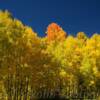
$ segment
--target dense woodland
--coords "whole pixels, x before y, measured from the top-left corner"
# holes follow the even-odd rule
[[[55,23],[53,23],[49,24],[45,33],[45,37],[39,37],[32,29],[32,28],[24,24],[20,21],[12,16],[12,14],[7,11],[0,11],[0,100],[34,100],[41,99],[43,96],[46,100],[50,97],[63,97],[67,100],[75,100],[73,99],[67,99],[69,94],[70,98],[76,95],[79,96],[79,95],[81,91],[81,97],[85,98],[92,97],[91,95],[97,99],[100,95],[100,34],[96,33],[95,33],[90,37],[89,37],[83,32],[78,32],[76,36],[68,35],[60,26]],[[89,89],[91,88],[92,90]]]

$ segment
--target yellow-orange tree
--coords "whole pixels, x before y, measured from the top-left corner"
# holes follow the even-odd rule
[[[66,95],[69,85],[70,87],[70,91],[71,95],[75,95],[74,94],[72,90],[74,85],[75,90],[80,92],[79,85],[80,85],[84,87],[92,87],[96,90],[97,88],[100,89],[100,38],[100,34],[95,33],[93,36],[89,37],[88,38],[84,32],[78,32],[76,36],[67,35],[65,31],[58,25],[56,23],[52,23],[47,27],[46,34],[48,34],[44,37],[40,37],[33,31],[31,27],[25,25],[20,21],[17,19],[13,18],[11,14],[7,11],[0,11],[0,86],[2,82],[2,86],[0,88],[3,87],[5,94],[7,94],[8,98],[8,100],[15,100],[22,99],[26,100],[32,98],[31,96],[28,96],[28,93],[32,93],[34,90],[38,92],[41,91],[42,93],[44,88],[45,89],[49,90],[47,92],[53,91],[53,94],[56,89],[59,89],[59,91],[62,95]]]

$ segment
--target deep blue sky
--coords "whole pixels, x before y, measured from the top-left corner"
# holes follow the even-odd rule
[[[20,20],[25,24],[31,26],[34,30],[36,32],[41,36],[42,36],[45,34],[46,28],[51,22],[55,22],[61,26],[64,30],[70,34],[75,34],[80,31],[83,31],[89,35],[91,35],[96,32],[100,33],[100,0],[0,0],[0,9],[6,9],[12,13],[14,17],[15,17]]]

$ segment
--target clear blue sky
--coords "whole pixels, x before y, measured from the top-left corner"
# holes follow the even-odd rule
[[[15,17],[20,20],[25,24],[31,26],[34,30],[36,32],[41,36],[44,36],[46,28],[51,22],[55,22],[59,24],[64,30],[70,34],[75,34],[80,31],[83,31],[89,35],[89,36],[96,32],[100,33],[100,0],[0,0],[0,9],[6,9],[12,13],[14,17]]]

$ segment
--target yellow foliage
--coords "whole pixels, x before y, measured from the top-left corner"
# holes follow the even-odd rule
[[[95,87],[100,89],[100,86],[97,85],[100,83],[100,34],[95,33],[93,36],[89,37],[88,38],[84,32],[79,32],[76,37],[70,35],[66,37],[66,33],[60,26],[55,23],[52,23],[48,26],[47,31],[47,36],[45,37],[41,37],[37,36],[37,32],[36,34],[31,27],[27,26],[26,26],[20,21],[16,19],[13,19],[11,15],[8,11],[0,11],[0,78],[2,81],[6,81],[9,76],[9,75],[13,77],[12,80],[13,81],[17,84],[18,82],[23,81],[26,85],[26,83],[31,87],[35,89],[39,89],[42,87],[46,87],[44,88],[51,89],[49,88],[55,89],[60,88],[57,86],[61,86],[61,88],[65,90],[70,81],[71,85],[75,85],[76,89],[78,89],[78,84],[82,83],[83,85],[85,82],[85,86],[95,86]],[[27,82],[29,77],[29,83],[25,82],[26,80]],[[20,87],[21,86],[17,86],[15,89]],[[6,88],[9,86],[5,86]],[[26,79],[24,78],[27,77]],[[20,80],[17,79],[22,79]]]
[[[66,72],[62,69],[59,74],[60,74],[61,77],[65,77],[66,76]]]

